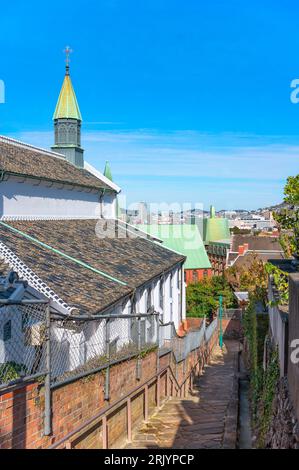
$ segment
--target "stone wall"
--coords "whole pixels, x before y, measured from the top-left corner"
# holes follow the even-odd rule
[[[296,418],[294,409],[289,396],[288,382],[286,377],[284,377],[279,380],[273,405],[273,417],[271,421],[270,428],[266,437],[266,447],[274,449],[299,449],[299,424]]]

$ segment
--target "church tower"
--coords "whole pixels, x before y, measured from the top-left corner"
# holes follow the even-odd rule
[[[82,118],[79,107],[70,77],[69,56],[71,51],[68,46],[65,51],[66,53],[66,70],[64,79],[53,117],[54,122],[55,142],[54,146],[52,147],[53,151],[63,154],[69,162],[80,168],[84,168],[84,151],[81,147],[81,128]]]

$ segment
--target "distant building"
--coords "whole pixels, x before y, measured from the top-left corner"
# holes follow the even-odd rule
[[[210,212],[210,217],[203,219],[203,236],[205,243],[208,243],[220,240],[230,239],[229,223],[227,218],[221,217],[217,217],[215,214],[215,208],[211,205]]]
[[[212,275],[223,275],[226,265],[227,254],[230,247],[230,237],[229,222],[227,218],[221,217],[216,217],[215,212],[215,208],[211,205],[210,212],[210,217],[203,219],[203,231],[204,241],[206,249],[212,269]]]
[[[269,219],[259,218],[254,218],[253,216],[250,218],[238,219],[230,220],[229,223],[229,227],[232,228],[236,227],[240,229],[257,230],[257,231],[262,230],[272,230],[276,228],[277,224],[273,218]]]
[[[253,254],[257,255],[262,261],[266,262],[270,259],[284,259],[284,254],[279,242],[278,237],[272,236],[243,235],[242,235],[233,235],[230,249],[227,258],[227,267],[236,266],[240,267],[245,266],[250,263]]]
[[[153,237],[158,241],[171,250],[186,256],[186,260],[184,264],[185,281],[187,285],[191,283],[197,282],[201,279],[212,276],[212,268],[203,243],[200,233],[196,224],[153,224],[149,225],[138,225],[138,229],[144,231]]]
[[[146,202],[139,202],[138,205],[138,216],[139,222],[140,224],[144,224],[148,222],[148,208]]]

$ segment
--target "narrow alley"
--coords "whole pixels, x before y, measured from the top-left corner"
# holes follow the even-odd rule
[[[185,398],[171,398],[134,434],[132,443],[128,444],[125,448],[171,448],[200,449],[235,448],[237,440],[238,402],[238,363],[239,341],[227,340],[223,349],[217,346],[209,364],[205,368],[202,376],[195,381],[193,391]]]

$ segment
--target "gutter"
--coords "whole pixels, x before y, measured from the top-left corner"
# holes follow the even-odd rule
[[[50,178],[32,175],[30,174],[26,174],[9,171],[6,171],[2,169],[1,171],[0,178],[0,182],[3,182],[4,180],[5,175],[13,176],[32,179],[36,180],[49,182],[59,184],[69,185],[77,187],[81,187],[86,188],[91,190],[102,191],[104,190],[108,192],[115,193],[115,191],[110,188],[101,187],[101,186],[98,187],[90,185],[85,184],[73,183],[69,181],[63,180],[57,180],[53,178]]]

